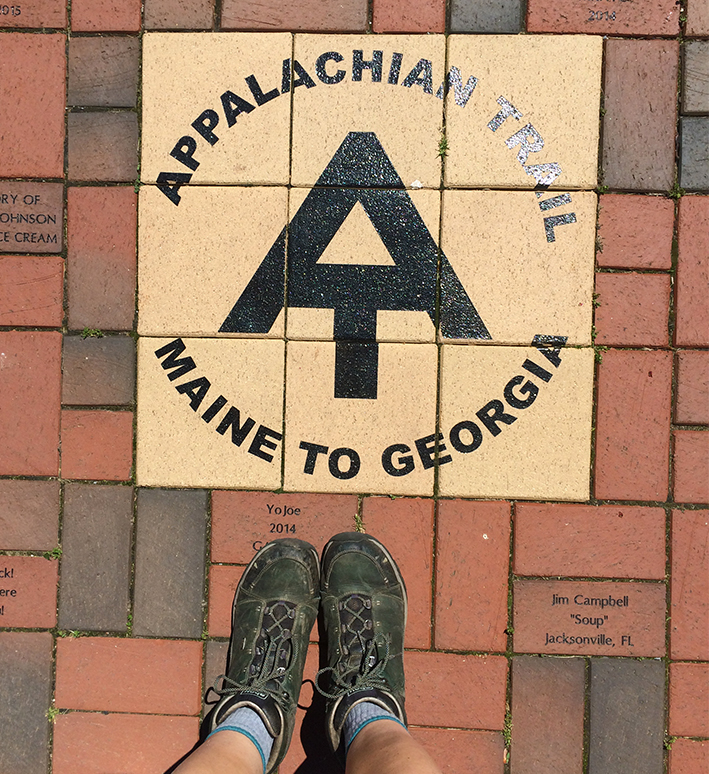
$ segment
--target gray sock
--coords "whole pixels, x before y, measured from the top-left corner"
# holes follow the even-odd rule
[[[269,733],[257,712],[247,707],[240,707],[226,717],[210,735],[226,730],[238,732],[250,739],[259,751],[262,760],[264,772],[270,755],[274,740]]]
[[[345,720],[343,730],[345,745],[345,754],[354,739],[361,730],[372,722],[379,720],[392,720],[406,728],[406,726],[392,713],[375,703],[365,701],[357,704],[350,710]]]

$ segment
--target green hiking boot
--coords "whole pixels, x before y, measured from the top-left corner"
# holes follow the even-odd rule
[[[222,697],[209,718],[209,732],[213,731],[229,714],[240,707],[248,707],[259,714],[274,742],[266,768],[267,773],[273,771],[285,757],[293,731],[298,698],[300,691],[310,632],[317,616],[319,597],[319,561],[316,549],[308,543],[295,539],[281,539],[267,544],[254,557],[246,569],[238,585],[233,605],[232,630],[226,673],[216,680],[222,682],[221,689],[215,684],[214,690]]]
[[[320,589],[328,665],[318,673],[317,689],[328,699],[326,709],[326,729],[331,748],[342,762],[344,758],[342,731],[347,715],[354,706],[364,701],[373,702],[392,713],[405,725],[405,684],[403,662],[403,643],[407,612],[406,590],[400,571],[386,548],[373,537],[359,533],[342,533],[332,538],[323,550]]]

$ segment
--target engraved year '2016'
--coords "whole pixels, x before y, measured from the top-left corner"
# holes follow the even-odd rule
[[[20,5],[6,5],[2,4],[4,5],[0,5],[0,16],[20,16],[22,12]]]

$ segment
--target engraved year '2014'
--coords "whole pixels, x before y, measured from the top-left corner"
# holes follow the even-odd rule
[[[12,16],[20,16],[22,12],[20,5],[6,5],[2,4],[4,5],[0,5],[0,15],[5,16],[9,15]]]
[[[616,11],[599,11],[589,10],[589,16],[587,21],[616,21]]]

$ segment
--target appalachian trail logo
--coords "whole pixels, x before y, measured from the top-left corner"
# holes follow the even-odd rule
[[[439,250],[377,137],[371,132],[350,132],[286,229],[285,227],[220,328],[221,333],[268,333],[283,307],[286,260],[288,265],[288,305],[299,308],[329,308],[334,310],[334,339],[336,343],[334,397],[376,399],[378,378],[377,311],[425,311],[435,326],[436,320]],[[320,257],[357,203],[361,204],[396,265],[392,266],[317,264]],[[440,303],[450,311],[441,321],[442,334],[449,338],[491,340],[491,336],[446,257],[440,253]]]

